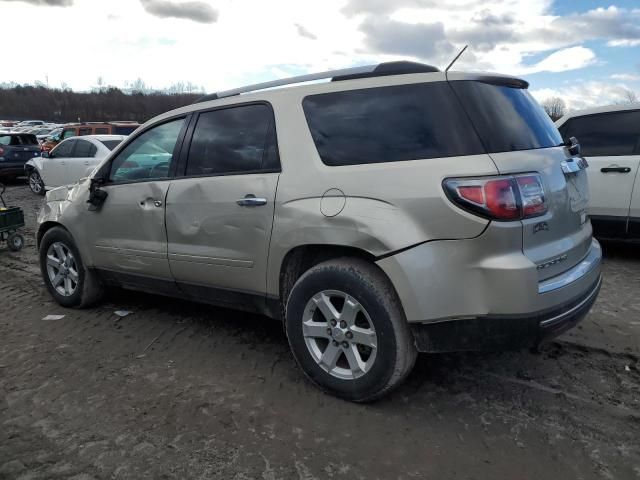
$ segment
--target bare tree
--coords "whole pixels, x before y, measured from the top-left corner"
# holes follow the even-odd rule
[[[620,103],[626,104],[627,103],[635,103],[639,101],[638,98],[637,94],[633,91],[625,88],[622,94],[622,100]]]
[[[564,115],[566,111],[566,105],[563,99],[556,97],[551,97],[542,102],[542,106],[545,111],[554,122]]]

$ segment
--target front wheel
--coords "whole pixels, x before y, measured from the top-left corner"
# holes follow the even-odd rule
[[[41,177],[37,171],[33,170],[28,177],[28,183],[31,190],[34,194],[41,195],[45,195],[45,187]]]
[[[345,399],[359,402],[370,401],[382,396],[401,383],[413,367],[417,354],[411,334],[395,291],[386,277],[375,265],[360,259],[345,258],[324,262],[314,267],[301,276],[292,289],[286,308],[286,330],[290,345],[297,362],[308,377],[325,391]]]
[[[40,242],[39,256],[41,273],[47,289],[54,299],[62,306],[83,308],[91,305],[100,299],[103,293],[103,289],[95,273],[85,267],[79,252],[72,237],[68,231],[60,227],[54,227],[47,231]]]

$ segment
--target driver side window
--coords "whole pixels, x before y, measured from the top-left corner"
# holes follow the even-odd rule
[[[109,183],[128,183],[132,182],[168,178],[170,174],[170,168],[172,163],[175,146],[185,121],[183,117],[152,128],[143,133],[126,146],[112,162],[109,178]]]

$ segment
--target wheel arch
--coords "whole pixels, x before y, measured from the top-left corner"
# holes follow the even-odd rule
[[[46,221],[39,225],[38,230],[36,236],[36,248],[39,250],[42,239],[46,233],[50,230],[55,227],[59,227],[63,229],[69,233],[73,237],[67,228],[64,227],[61,223],[53,221]]]
[[[389,277],[376,263],[376,257],[365,250],[355,247],[341,245],[327,244],[309,244],[305,245],[300,245],[290,249],[283,258],[280,264],[278,279],[278,292],[274,292],[278,299],[283,313],[289,293],[298,279],[308,270],[322,262],[343,257],[356,258],[364,260],[374,266],[387,280],[397,298],[400,298],[395,290],[395,286]]]

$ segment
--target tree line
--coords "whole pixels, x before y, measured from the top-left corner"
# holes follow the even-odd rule
[[[74,92],[68,89],[55,89],[41,86],[14,85],[10,87],[0,88],[0,119],[15,120],[36,119],[58,123],[85,121],[113,121],[122,120],[143,122],[161,113],[193,103],[201,96],[201,92],[188,92],[174,93],[133,90],[130,94],[114,87],[101,88],[90,92]]]

